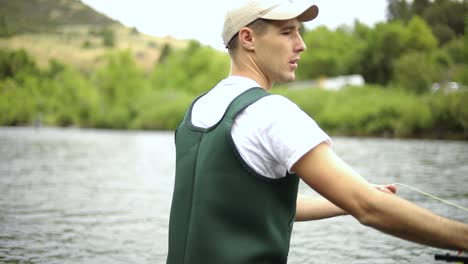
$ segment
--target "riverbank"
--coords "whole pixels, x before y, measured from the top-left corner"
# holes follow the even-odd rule
[[[464,91],[453,93],[430,93],[418,95],[395,89],[369,86],[353,87],[336,92],[324,91],[319,89],[297,90],[277,89],[275,93],[281,94],[289,98],[296,103],[315,120],[324,130],[333,135],[367,137],[413,138],[449,139],[468,140],[468,109],[465,105],[468,101],[468,92]]]
[[[22,61],[21,70],[0,80],[0,126],[46,126],[142,130],[174,130],[182,118],[188,106],[199,95],[207,91],[228,74],[218,69],[228,69],[226,57],[217,57],[219,64],[203,64],[206,69],[197,68],[175,75],[170,70],[185,68],[170,64],[168,69],[156,66],[154,74],[147,74],[138,67],[129,51],[109,55],[106,65],[88,73],[56,61],[51,63],[49,69],[43,70],[36,68],[33,60],[24,50],[3,54],[12,60]],[[468,90],[464,89],[448,93],[429,91],[417,94],[413,89],[399,89],[393,86],[365,85],[366,86],[344,88],[338,91],[327,91],[312,87],[298,90],[276,87],[272,89],[271,93],[284,95],[296,103],[320,125],[330,135],[377,137],[455,139],[468,140]],[[195,45],[179,56],[180,64],[187,58],[191,60],[216,56],[215,51]]]
[[[394,90],[387,90],[368,87],[354,87],[337,92],[329,92],[317,89],[301,90],[274,89],[272,93],[284,95],[296,103],[308,114],[328,133],[333,136],[440,139],[468,140],[468,110],[465,105],[468,100],[468,92],[462,92],[451,94],[428,94],[419,96],[405,93]],[[53,112],[47,111],[38,113],[33,109],[29,112],[20,112],[18,116],[8,116],[9,112],[3,112],[2,126],[46,126],[130,130],[174,130],[184,114],[186,108],[194,97],[188,94],[173,91],[156,94],[152,97],[148,97],[142,105],[135,104],[135,108],[140,105],[141,109],[136,116],[118,119],[114,113],[92,112],[92,109],[83,109],[77,113],[70,110]],[[120,113],[131,112],[126,109],[120,109]]]
[[[332,136],[361,137],[438,139],[459,140],[468,140],[468,109],[465,104],[468,100],[468,92],[464,91],[446,94],[442,93],[433,93],[421,95],[412,94],[394,89],[383,89],[382,87],[364,86],[362,87],[351,87],[338,91],[326,91],[317,89],[292,90],[284,88],[274,88],[271,93],[283,95],[294,102],[317,122],[319,126]],[[82,109],[81,116],[71,111],[44,112],[38,115],[32,112],[26,113],[24,122],[3,123],[2,126],[65,127],[90,128],[120,130],[169,131],[174,130],[184,114],[187,107],[196,96],[181,91],[162,91],[151,93],[144,100],[134,104],[137,113],[134,117],[114,122],[111,117],[116,115],[109,112],[106,119],[98,119],[107,113],[91,112],[92,108]],[[120,109],[120,113],[130,112],[128,109]]]

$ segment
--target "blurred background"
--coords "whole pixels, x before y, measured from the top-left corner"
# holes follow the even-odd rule
[[[208,90],[229,72],[229,59],[220,39],[224,2],[204,0],[197,5],[192,1],[164,3],[157,1],[118,1],[88,0],[84,2],[70,0],[50,1],[45,0],[15,1],[1,0],[0,17],[0,125],[7,126],[27,125],[68,126],[99,128],[173,130],[193,97]],[[291,98],[331,134],[369,136],[445,138],[468,139],[468,115],[467,98],[468,72],[467,1],[445,0],[433,1],[414,1],[358,1],[344,5],[339,1],[321,1],[320,17],[306,25],[303,36],[309,51],[302,54],[296,82],[278,87],[273,92],[283,94]],[[213,8],[213,16],[204,13],[208,7]]]
[[[174,151],[173,132],[191,101],[228,75],[230,64],[220,36],[226,1],[199,1],[15,0],[0,0],[0,263],[164,263],[167,252],[167,226],[174,174]],[[304,26],[303,38],[309,50],[301,55],[296,82],[276,85],[272,92],[291,98],[334,138],[336,152],[370,181],[378,183],[403,182],[463,206],[468,206],[468,68],[468,0],[318,1],[320,17]],[[295,225],[289,263],[432,263],[434,254],[442,251],[398,240],[360,226],[350,217]],[[467,222],[467,213],[400,187],[399,195],[441,215]],[[315,194],[301,184],[301,192]]]

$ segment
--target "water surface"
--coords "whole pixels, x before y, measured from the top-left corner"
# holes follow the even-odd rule
[[[167,252],[167,228],[174,172],[174,149],[172,132],[140,132],[47,128],[0,128],[0,263],[164,263]],[[334,148],[340,156],[371,182],[380,183],[401,182],[418,188],[464,206],[468,207],[468,142],[454,141],[334,138]],[[433,263],[433,254],[447,252],[403,241],[362,226],[350,216],[296,224],[292,236],[289,263]],[[399,195],[444,216],[468,222],[467,213],[421,195],[411,190],[400,187]],[[317,195],[302,183],[299,190],[304,194]]]

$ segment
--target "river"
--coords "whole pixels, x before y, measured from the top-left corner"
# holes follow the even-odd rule
[[[16,128],[2,127],[0,131],[0,263],[164,263],[167,252],[167,229],[174,174],[173,132],[118,131],[68,128]],[[370,181],[376,183],[400,182],[420,189],[462,206],[468,207],[468,142],[458,141],[411,140],[337,137],[333,139],[335,151],[354,168]],[[434,254],[448,252],[400,240],[361,225],[349,215],[331,219],[295,224],[292,237],[289,264],[317,263],[434,263]],[[407,188],[399,187],[398,194],[402,197],[449,218],[468,222],[468,213],[425,196]],[[301,182],[300,193],[317,195]]]

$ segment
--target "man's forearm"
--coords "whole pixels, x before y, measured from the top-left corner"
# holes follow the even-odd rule
[[[310,197],[299,195],[297,199],[296,217],[295,221],[306,221],[323,219],[337,216],[346,214],[346,212],[329,201],[321,197]]]
[[[375,228],[381,231],[404,239],[434,247],[468,251],[468,225],[435,215],[429,211],[399,197],[372,188],[362,177],[343,161],[326,145],[322,144],[316,147],[301,158],[293,168],[302,179],[317,192],[327,199],[358,219],[361,223]]]
[[[365,214],[357,218],[364,224],[375,228],[381,231],[407,240],[435,247],[457,250],[468,250],[468,225],[439,216],[425,209],[398,197],[377,192],[373,192],[373,196]]]
[[[299,194],[297,198],[296,217],[295,221],[307,221],[323,219],[348,214],[347,212],[339,207],[332,203],[328,200],[322,197],[310,197]],[[393,185],[381,185],[371,184],[375,189],[385,193],[393,194],[396,193],[396,187]]]

